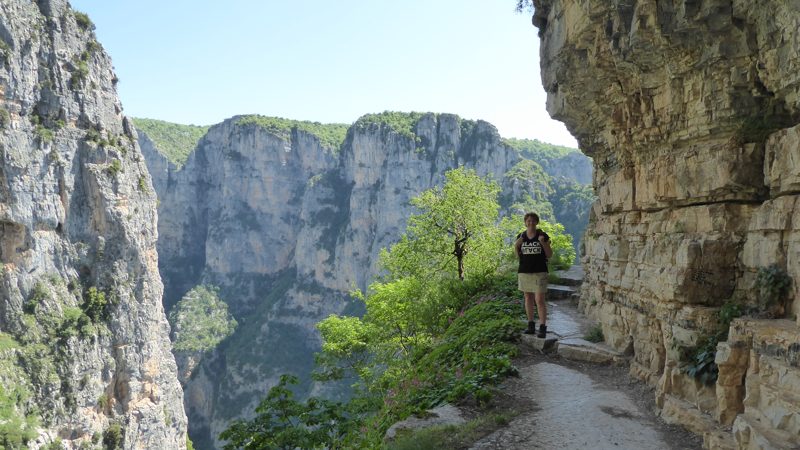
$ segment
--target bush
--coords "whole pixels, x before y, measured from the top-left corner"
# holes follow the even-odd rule
[[[90,287],[85,295],[83,304],[82,305],[82,309],[87,316],[95,323],[99,322],[101,319],[105,318],[106,313],[106,309],[109,303],[106,297],[106,294],[95,287]]]
[[[79,11],[73,11],[74,16],[77,24],[82,30],[87,31],[91,31],[95,30],[95,26],[87,14]]]
[[[123,170],[122,167],[120,160],[116,159],[114,159],[109,165],[106,170],[111,176],[116,177]]]
[[[236,320],[229,314],[227,304],[218,297],[218,289],[212,286],[199,285],[192,289],[178,302],[169,315],[170,321],[173,327],[174,351],[202,352],[211,350],[235,331],[237,324]]]
[[[601,325],[597,324],[590,329],[584,336],[584,339],[590,342],[594,342],[595,343],[604,341],[604,337]]]
[[[102,441],[104,450],[117,450],[122,448],[123,436],[123,431],[121,426],[117,423],[112,423],[106,430],[103,434],[103,439]]]

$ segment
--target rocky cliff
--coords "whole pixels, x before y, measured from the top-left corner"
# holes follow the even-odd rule
[[[347,293],[355,287],[364,290],[377,271],[379,250],[398,240],[412,211],[409,200],[424,190],[442,183],[444,171],[462,165],[473,168],[481,175],[492,175],[504,188],[505,207],[543,196],[540,179],[503,176],[523,160],[519,151],[505,144],[491,124],[464,120],[449,114],[387,113],[362,117],[354,125],[326,128],[318,124],[254,117],[235,117],[212,127],[200,141],[180,171],[170,171],[165,192],[159,192],[159,264],[166,287],[165,303],[171,308],[188,290],[200,284],[215,285],[239,323],[237,331],[191,371],[184,373],[191,436],[196,444],[210,446],[232,418],[248,415],[281,373],[291,371],[304,377],[304,389],[315,389],[308,378],[319,343],[314,324],[332,313],[357,313],[361,307],[350,300]],[[180,356],[187,366],[195,367],[197,354]]]
[[[123,115],[117,95],[111,61],[95,39],[91,22],[85,15],[72,11],[65,0],[0,1],[0,144],[0,396],[0,440],[4,448],[41,447],[60,440],[64,448],[85,448],[101,440],[125,449],[185,449],[186,419],[168,335],[169,329],[161,303],[162,286],[157,268],[155,194],[131,124]]]
[[[540,29],[542,78],[551,115],[565,123],[595,164],[594,188],[598,198],[587,234],[584,264],[588,278],[580,299],[585,310],[600,321],[610,344],[633,355],[631,373],[657,387],[656,402],[665,417],[704,435],[707,448],[794,448],[800,444],[800,370],[798,366],[798,281],[800,277],[800,226],[797,203],[800,190],[800,81],[798,77],[800,9],[796,2],[768,1],[536,0],[533,22]],[[685,353],[712,342],[719,326],[742,311],[752,318],[733,320],[727,341],[714,348],[719,372],[715,382],[708,385],[686,373],[695,363]],[[779,288],[788,277],[794,281],[785,292]]]

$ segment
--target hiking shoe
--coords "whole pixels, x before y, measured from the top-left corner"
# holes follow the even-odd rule
[[[543,324],[541,325],[540,326],[537,335],[538,338],[545,338],[546,336],[547,330],[547,326]]]
[[[536,334],[536,331],[535,322],[528,322],[528,326],[526,330],[522,333],[527,334]]]

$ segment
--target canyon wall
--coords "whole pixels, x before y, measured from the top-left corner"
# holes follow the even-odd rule
[[[87,448],[103,438],[123,449],[185,449],[187,422],[168,335],[169,329],[161,302],[162,290],[156,250],[156,197],[130,121],[123,116],[111,62],[94,36],[92,23],[85,15],[72,11],[65,0],[5,1],[0,3],[0,184],[0,405],[0,435],[5,448],[41,448],[59,440],[64,448]]]
[[[800,188],[800,33],[800,6],[795,2],[748,0],[608,0],[535,0],[534,25],[539,28],[542,77],[549,114],[565,123],[595,164],[594,187],[597,198],[585,239],[584,265],[587,276],[581,295],[581,307],[600,322],[609,344],[632,355],[631,373],[656,387],[656,402],[664,418],[704,435],[707,448],[797,448],[800,431],[800,383],[797,284],[800,276],[800,209],[797,205]],[[715,355],[720,374],[714,383],[705,383],[687,374],[686,350],[706,344],[726,315],[736,309],[749,314],[731,323],[728,340],[719,344]],[[765,307],[765,292],[787,274],[793,281],[776,303]]]

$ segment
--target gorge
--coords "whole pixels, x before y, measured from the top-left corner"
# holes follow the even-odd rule
[[[157,136],[157,126],[173,128],[172,136],[184,127],[140,121],[139,139],[159,196],[159,263],[165,286],[164,306],[171,309],[186,292],[200,285],[215,285],[239,324],[237,330],[217,348],[206,353],[178,354],[192,439],[199,446],[220,445],[214,440],[232,419],[248,415],[266,391],[264,386],[275,385],[281,373],[290,372],[302,377],[305,390],[316,390],[309,377],[320,341],[314,324],[333,313],[357,313],[363,306],[347,295],[354,287],[364,291],[378,271],[378,252],[398,239],[412,210],[409,199],[442,182],[445,170],[464,165],[482,176],[492,176],[502,186],[501,205],[514,214],[536,207],[549,219],[559,219],[559,215],[586,212],[592,196],[562,201],[574,188],[568,187],[557,197],[552,187],[554,180],[578,186],[591,177],[591,160],[573,151],[547,156],[533,148],[544,144],[501,139],[495,128],[486,122],[465,120],[450,114],[393,113],[367,114],[350,126],[325,125],[256,116],[237,116],[208,129],[180,168],[166,159],[146,130]],[[550,171],[550,175],[528,157],[535,154]]]

